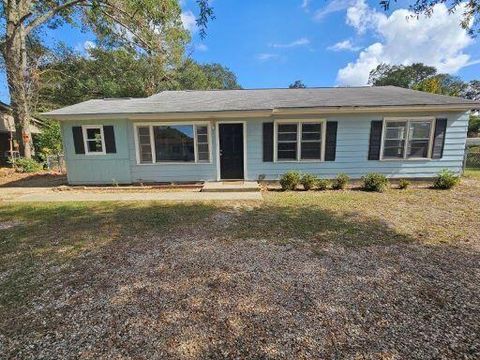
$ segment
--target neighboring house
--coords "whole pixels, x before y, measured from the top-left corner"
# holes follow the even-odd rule
[[[444,167],[460,174],[464,155],[469,109],[479,108],[480,103],[460,98],[443,96],[388,86],[379,87],[235,90],[203,91],[165,91],[147,98],[91,100],[44,114],[61,121],[68,178],[71,184],[195,181],[214,181],[232,179],[278,179],[285,171],[296,170],[332,179],[341,171],[356,179],[369,172],[378,172],[391,177],[425,178],[434,176]]]
[[[6,164],[9,157],[14,156],[18,156],[18,144],[15,135],[16,132],[14,119],[11,114],[11,110],[10,106],[0,101],[0,165]],[[32,134],[38,134],[40,131],[36,124],[36,120],[34,120],[35,123],[31,125],[31,130]]]

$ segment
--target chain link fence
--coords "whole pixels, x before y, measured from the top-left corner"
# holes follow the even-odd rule
[[[466,168],[476,168],[480,169],[480,146],[475,145],[473,146],[468,146],[466,152],[466,157],[465,164]]]
[[[48,170],[58,171],[61,172],[65,172],[66,168],[64,159],[64,155],[48,155],[46,159],[46,163]]]

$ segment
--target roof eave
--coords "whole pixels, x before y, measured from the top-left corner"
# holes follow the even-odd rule
[[[232,110],[193,112],[168,112],[163,113],[159,112],[139,113],[108,113],[100,114],[96,113],[84,114],[67,114],[43,113],[42,115],[46,117],[62,121],[75,120],[86,120],[113,119],[117,118],[135,120],[162,119],[177,119],[186,118],[190,119],[203,118],[215,119],[216,118],[236,118],[245,116],[266,117],[277,115],[304,115],[348,113],[364,113],[387,112],[414,112],[437,111],[455,112],[456,111],[468,111],[480,107],[480,104],[449,104],[427,105],[378,106],[345,106],[323,107],[306,107],[265,109],[253,110]]]

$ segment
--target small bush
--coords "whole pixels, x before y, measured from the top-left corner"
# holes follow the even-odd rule
[[[337,176],[334,180],[332,186],[333,189],[336,190],[341,190],[345,189],[347,185],[350,178],[349,177],[349,176],[344,173],[341,173],[337,175]]]
[[[401,179],[399,182],[399,189],[403,189],[402,190],[406,189],[410,186],[411,182],[409,180],[405,179]]]
[[[280,184],[282,188],[282,190],[295,190],[298,185],[299,184],[301,179],[301,175],[298,172],[294,171],[290,171],[284,174],[283,174],[280,180]]]
[[[303,186],[306,191],[310,190],[314,188],[318,179],[317,178],[316,176],[309,174],[304,174],[301,178],[300,182]]]
[[[441,171],[440,172],[437,178],[435,179],[433,184],[433,188],[438,189],[450,189],[452,188],[460,182],[460,178],[456,175],[455,175],[453,171],[445,169]]]
[[[326,179],[318,179],[316,183],[316,188],[319,190],[326,190],[330,184],[330,181]]]
[[[362,187],[364,191],[368,191],[381,192],[385,191],[388,186],[389,182],[385,175],[384,175],[377,173],[369,173],[361,178],[363,183]]]
[[[14,168],[17,172],[31,173],[40,171],[43,169],[43,165],[32,159],[22,158],[18,158],[13,161],[14,160],[10,160]]]

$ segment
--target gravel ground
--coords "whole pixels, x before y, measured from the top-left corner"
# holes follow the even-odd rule
[[[45,293],[36,298],[32,307],[3,323],[0,352],[4,358],[64,359],[71,358],[108,358],[243,359],[380,358],[385,359],[480,358],[480,256],[477,251],[461,247],[402,244],[383,246],[346,247],[330,244],[315,252],[308,247],[257,240],[233,241],[213,235],[212,229],[226,228],[237,219],[234,211],[229,217],[218,213],[211,217],[209,228],[195,225],[161,236],[129,239],[79,259],[75,264],[49,270],[54,281]]]

